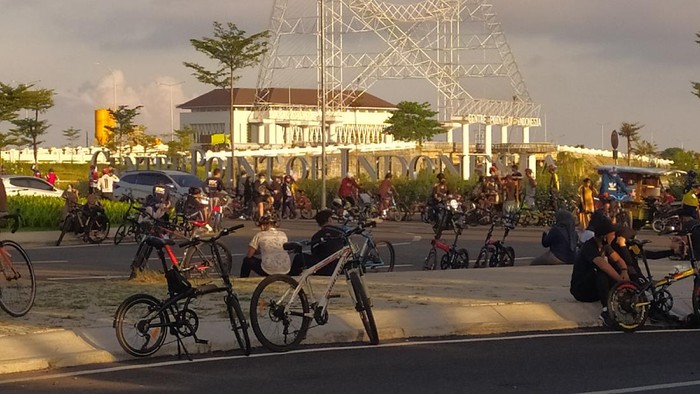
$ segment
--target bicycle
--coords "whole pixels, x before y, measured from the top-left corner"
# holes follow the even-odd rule
[[[440,267],[443,271],[448,268],[456,269],[469,267],[469,257],[467,249],[463,248],[457,248],[457,242],[459,237],[462,233],[463,226],[458,220],[454,220],[456,215],[452,215],[451,219],[455,235],[452,245],[444,243],[440,241],[440,236],[436,235],[431,241],[431,248],[424,262],[424,270],[435,270],[437,266],[437,249],[445,251],[440,260]]]
[[[81,206],[76,206],[72,208],[61,224],[61,232],[56,242],[56,246],[60,246],[65,234],[72,231],[77,235],[82,234],[83,241],[95,244],[101,243],[109,235],[110,224],[109,220],[105,213],[104,209],[98,204],[91,206],[87,204]]]
[[[186,248],[182,261],[180,263],[174,255],[170,255],[172,261],[186,277],[190,278],[193,272],[197,273],[202,277],[208,277],[207,271],[210,269],[223,269],[225,274],[230,274],[233,263],[232,255],[229,249],[222,243],[217,240],[214,244],[219,252],[224,259],[220,265],[215,264],[212,259],[215,255],[206,253],[197,245],[192,245]],[[174,228],[170,222],[159,220],[151,216],[150,220],[142,222],[143,225],[147,223],[151,226],[147,233],[160,237],[165,236],[172,236],[189,240],[197,237],[197,235],[187,236]],[[130,279],[135,278],[138,272],[144,272],[147,268],[149,259],[154,248],[142,240],[139,244],[135,257],[132,261]],[[201,228],[207,224],[200,221],[193,224],[196,228]],[[193,233],[197,234],[200,232],[195,230]]]
[[[622,281],[615,284],[609,292],[608,303],[608,314],[622,331],[630,333],[643,326],[647,319],[651,310],[667,314],[673,307],[673,297],[667,288],[679,281],[691,277],[695,277],[692,296],[693,313],[696,317],[700,317],[700,277],[689,232],[686,236],[689,247],[690,267],[682,270],[668,273],[662,279],[656,280],[652,277],[647,259],[644,253],[644,245],[652,241],[646,240],[638,240],[634,239],[628,240],[631,254],[637,258],[640,256],[645,267],[646,275],[638,283],[631,281]]]
[[[119,345],[129,354],[136,357],[145,357],[156,353],[164,344],[168,333],[175,336],[178,347],[178,358],[184,353],[191,360],[189,353],[183,343],[183,338],[192,337],[196,343],[209,343],[197,336],[199,317],[190,307],[191,302],[201,296],[212,293],[225,292],[224,302],[232,330],[239,346],[247,356],[251,353],[251,344],[247,329],[248,325],[229,277],[222,266],[222,258],[215,245],[218,239],[242,228],[243,223],[229,228],[224,228],[218,235],[205,239],[197,237],[178,245],[187,248],[203,244],[210,245],[215,262],[218,266],[223,286],[211,283],[197,288],[191,285],[174,264],[168,269],[165,257],[166,252],[174,263],[174,257],[170,246],[175,244],[174,240],[152,236],[145,237],[144,242],[156,249],[163,268],[168,287],[168,298],[162,301],[148,294],[135,294],[123,301],[116,310],[113,325]]]
[[[515,228],[514,222],[518,221],[507,217],[503,218],[504,234],[502,240],[492,240],[493,232],[497,222],[496,220],[493,221],[487,234],[484,244],[480,250],[473,268],[497,267],[514,266],[515,252],[511,246],[505,246],[505,240],[511,230]]]
[[[355,253],[359,257],[362,267],[363,273],[370,272],[393,272],[395,263],[395,250],[391,242],[385,240],[375,241],[369,228],[376,228],[376,221],[370,221],[366,222],[362,222],[358,225],[363,227],[365,231],[359,233],[364,239],[362,246],[359,250],[355,247]]]
[[[271,275],[262,280],[255,289],[251,298],[250,313],[251,326],[258,340],[267,348],[273,351],[287,351],[297,347],[306,336],[312,319],[319,325],[325,325],[329,319],[328,308],[333,288],[340,274],[344,273],[356,310],[360,315],[365,330],[372,346],[380,342],[368,292],[363,277],[361,262],[353,250],[352,243],[349,239],[350,235],[359,234],[365,230],[360,226],[344,232],[342,236],[345,246],[331,255],[312,266],[303,270],[298,281],[288,275]],[[338,261],[325,289],[319,299],[315,295],[309,279],[312,275],[337,260]],[[294,253],[301,253],[304,243],[290,242],[284,245],[285,249]]]
[[[133,236],[136,242],[139,243],[144,235],[143,227],[139,221],[140,215],[143,211],[137,207],[134,206],[135,200],[131,198],[128,198],[130,204],[123,216],[124,223],[121,224],[117,229],[114,235],[114,244],[117,245],[122,242],[125,237],[129,236]],[[132,214],[131,210],[136,210],[139,214]]]
[[[0,288],[0,308],[13,317],[20,317],[26,315],[33,306],[36,295],[36,279],[31,261],[27,253],[19,243],[11,240],[0,240],[0,247]],[[21,218],[19,213],[4,215],[1,220],[14,220],[11,229],[11,233],[15,233],[19,227]]]

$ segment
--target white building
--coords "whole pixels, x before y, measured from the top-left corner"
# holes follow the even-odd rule
[[[314,89],[286,88],[272,88],[268,96],[268,103],[264,109],[254,110],[255,89],[247,88],[234,88],[233,96],[234,118],[234,144],[236,149],[255,148],[303,147],[320,145],[321,141],[320,127],[321,115],[318,105],[318,92]],[[364,93],[354,100],[345,111],[327,114],[326,119],[328,126],[327,144],[332,145],[356,145],[393,143],[393,137],[382,131],[388,126],[385,122],[391,115],[394,105],[368,93]],[[229,131],[229,117],[230,95],[228,89],[216,89],[178,106],[178,108],[191,111],[180,113],[180,128],[188,127],[195,130],[195,142],[215,145],[225,135],[228,139]]]

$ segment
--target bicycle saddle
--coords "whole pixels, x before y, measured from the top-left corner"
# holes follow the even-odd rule
[[[175,241],[171,239],[167,239],[154,236],[147,236],[144,240],[145,243],[150,246],[159,249],[163,248],[166,245],[175,245]]]

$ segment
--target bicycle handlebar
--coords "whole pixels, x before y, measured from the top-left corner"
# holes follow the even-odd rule
[[[240,224],[227,228],[222,229],[218,235],[210,237],[206,239],[203,239],[198,236],[193,237],[192,239],[178,244],[179,248],[184,248],[201,243],[212,243],[222,237],[232,233],[239,229],[243,228],[245,224]]]

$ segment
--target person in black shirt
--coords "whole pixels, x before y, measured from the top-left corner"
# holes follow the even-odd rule
[[[624,260],[615,253],[611,246],[615,236],[615,227],[609,219],[604,217],[599,217],[593,225],[594,229],[594,236],[583,244],[574,263],[570,284],[570,292],[577,301],[588,302],[600,301],[604,309],[600,317],[606,326],[613,327],[607,309],[608,292],[614,283],[625,280],[629,280],[628,268]]]
[[[342,228],[331,223],[331,218],[333,215],[333,211],[328,209],[318,211],[315,217],[316,222],[321,228],[312,236],[311,241],[312,245],[311,254],[306,253],[297,255],[295,257],[290,275],[298,275],[302,269],[310,267],[330,256],[345,246],[344,231]],[[315,275],[330,276],[337,267],[337,260],[318,270]]]

